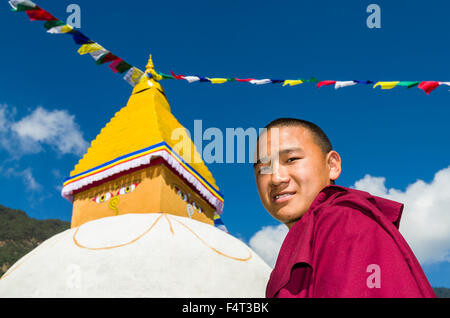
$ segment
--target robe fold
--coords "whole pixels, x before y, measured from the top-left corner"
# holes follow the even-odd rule
[[[358,297],[379,298],[377,297],[403,298],[436,297],[421,267],[409,246],[398,230],[403,209],[403,204],[382,198],[373,196],[366,192],[333,185],[324,188],[315,199],[306,213],[289,231],[283,243],[266,289],[266,296],[284,298],[333,297],[353,298]]]

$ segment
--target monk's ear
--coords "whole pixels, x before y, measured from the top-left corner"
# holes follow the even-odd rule
[[[341,173],[341,157],[336,151],[332,150],[327,154],[326,158],[329,171],[329,179],[334,181],[334,180],[338,179]]]

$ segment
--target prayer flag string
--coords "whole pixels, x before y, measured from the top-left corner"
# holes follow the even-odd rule
[[[144,74],[144,72],[131,65],[99,44],[95,42],[78,30],[60,20],[47,11],[41,8],[33,2],[29,0],[10,0],[9,3],[11,6],[13,12],[26,12],[26,13],[31,21],[45,21],[44,26],[49,34],[66,34],[71,36],[76,44],[80,46],[77,52],[81,55],[88,54],[93,58],[95,63],[99,65],[110,63],[109,66],[114,73],[124,74],[124,78],[130,85],[135,86]]]
[[[109,66],[114,73],[124,74],[123,78],[131,85],[134,86],[144,79],[153,77],[156,80],[168,79],[183,80],[189,83],[200,82],[206,82],[214,84],[223,84],[229,82],[245,82],[255,85],[278,84],[282,84],[282,86],[294,86],[306,83],[315,83],[317,88],[334,85],[335,89],[358,85],[373,85],[373,88],[381,87],[382,90],[392,89],[397,86],[409,88],[416,87],[423,90],[427,94],[429,94],[438,87],[443,85],[450,86],[450,82],[432,81],[382,81],[360,80],[345,81],[325,80],[319,80],[314,77],[308,79],[304,78],[290,79],[273,79],[265,78],[261,79],[249,78],[236,78],[224,77],[216,78],[204,77],[197,75],[177,75],[171,71],[169,75],[155,71],[151,73],[145,73],[139,69],[133,66],[89,38],[82,33],[71,26],[56,18],[50,13],[36,5],[35,3],[29,0],[9,0],[13,12],[25,12],[31,21],[46,21],[44,26],[49,34],[66,34],[71,35],[75,43],[80,46],[77,52],[81,55],[89,54],[98,65],[109,63]]]

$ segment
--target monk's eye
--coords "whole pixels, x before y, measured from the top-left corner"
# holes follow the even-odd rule
[[[287,160],[288,163],[293,162],[300,159],[299,157],[292,157]]]
[[[263,166],[259,168],[258,173],[259,174],[270,174],[272,173],[272,169],[271,166]]]
[[[101,203],[109,200],[112,196],[112,194],[110,193],[106,193],[101,195],[100,195],[94,198],[93,201],[95,201],[97,203]]]
[[[135,189],[137,185],[138,184],[133,184],[131,185],[126,187],[122,187],[118,192],[118,194],[122,194],[121,195],[129,193],[135,190]]]

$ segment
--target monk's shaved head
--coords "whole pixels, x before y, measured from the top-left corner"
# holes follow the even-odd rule
[[[272,121],[264,127],[267,131],[272,128],[277,127],[301,127],[309,130],[312,134],[315,142],[320,148],[325,155],[329,153],[333,149],[330,140],[320,127],[313,123],[308,121],[294,118],[279,118]]]

